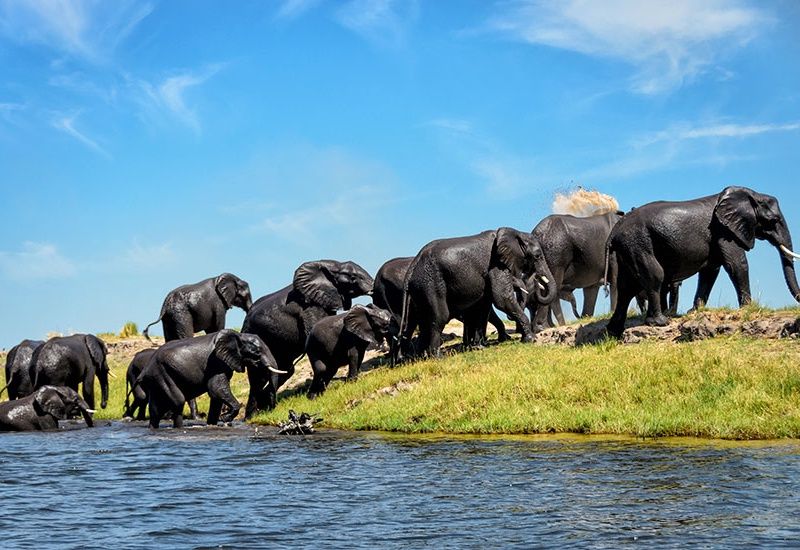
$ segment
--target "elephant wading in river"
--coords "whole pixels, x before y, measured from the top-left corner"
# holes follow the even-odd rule
[[[36,349],[44,343],[43,341],[35,341],[26,339],[11,349],[6,357],[5,374],[9,398],[11,400],[30,395],[33,391],[33,386],[30,377],[30,368],[33,355]]]
[[[364,269],[354,262],[341,262],[330,259],[303,263],[295,272],[292,284],[279,291],[258,299],[245,317],[242,332],[256,334],[262,339],[274,356],[279,370],[283,371],[275,385],[267,385],[268,380],[259,378],[259,372],[247,371],[251,390],[246,409],[246,418],[250,418],[257,410],[269,410],[275,407],[275,392],[294,372],[294,361],[303,354],[307,337],[315,323],[327,316],[335,315],[338,310],[351,308],[353,298],[372,293],[373,279]],[[262,390],[258,388],[268,388],[272,391]]]
[[[800,294],[792,259],[798,257],[793,251],[790,233],[776,198],[741,187],[728,187],[719,194],[682,202],[653,202],[632,210],[615,226],[608,240],[609,263],[617,265],[618,299],[615,310],[607,326],[609,336],[621,338],[630,301],[643,290],[646,294],[648,307],[645,324],[663,326],[669,322],[662,312],[662,294],[665,287],[698,273],[698,285],[694,300],[694,308],[703,306],[707,301],[721,267],[727,272],[735,288],[740,306],[751,301],[748,266],[746,252],[754,247],[755,239],[766,240],[778,249],[786,284],[792,296],[800,302]]]
[[[615,211],[587,217],[578,217],[570,215],[550,215],[543,219],[532,231],[533,236],[541,245],[543,253],[558,289],[583,289],[583,304],[581,317],[588,317],[594,315],[598,293],[604,279],[606,241],[612,229],[624,215]],[[565,321],[559,300],[555,300],[547,307],[542,305],[529,285],[528,306],[531,312],[531,318],[535,331],[540,330],[548,325],[548,309],[552,310],[559,324],[563,325]],[[615,304],[615,285],[611,284],[612,309]]]
[[[94,388],[95,375],[99,379],[101,390],[101,407],[106,408],[109,388],[108,378],[110,373],[106,358],[107,350],[105,343],[94,335],[86,334],[76,334],[71,336],[51,338],[35,350],[31,361],[30,376],[34,390],[46,385],[70,387],[77,392],[79,384],[82,384],[82,394],[90,409],[95,409]]]
[[[47,385],[40,388],[29,396],[6,402],[0,403],[0,431],[21,431],[54,430],[59,429],[58,421],[67,419],[79,414],[83,416],[87,426],[93,427],[92,415],[95,411],[90,409],[86,402],[71,388],[60,386],[51,386]]]
[[[143,334],[149,340],[148,328],[161,321],[163,326],[164,336],[166,342],[191,337],[196,333],[204,330],[207,335],[225,328],[225,318],[227,310],[235,306],[247,312],[253,304],[248,283],[230,273],[224,273],[216,277],[206,279],[197,283],[181,286],[169,292],[163,303],[159,318],[144,329]]]
[[[155,353],[157,349],[145,349],[136,353],[129,364],[126,374],[126,391],[125,408],[123,413],[123,417],[136,418],[136,420],[144,420],[146,416],[147,396],[143,388],[136,384],[136,380],[147,364]],[[134,399],[130,401],[131,396]]]
[[[156,429],[165,413],[172,412],[174,427],[181,427],[183,423],[183,408],[187,400],[196,398],[206,392],[211,396],[207,423],[214,426],[219,421],[230,422],[236,417],[241,407],[229,388],[233,372],[258,371],[260,379],[266,379],[270,385],[279,371],[275,370],[275,362],[267,347],[257,336],[250,334],[241,334],[226,329],[209,335],[169,342],[156,350],[138,377],[135,386],[141,386],[148,398],[149,419],[150,427]],[[224,403],[228,408],[225,414],[220,415]],[[260,389],[251,386],[250,392]]]
[[[383,264],[376,274],[373,289],[373,303],[378,307],[389,311],[393,317],[398,327],[401,321],[403,302],[403,286],[408,269],[415,257],[401,257],[390,260]],[[488,322],[494,326],[498,334],[498,341],[502,342],[510,339],[503,322],[492,307],[490,311]],[[417,325],[413,312],[409,311],[407,324],[409,332],[413,332]],[[406,347],[402,351],[404,355],[413,355],[409,342],[404,340]],[[517,285],[521,289],[525,287],[519,280]],[[394,357],[394,340],[392,343]],[[527,288],[523,291],[527,294]]]
[[[341,366],[349,365],[348,380],[356,379],[366,351],[369,345],[377,346],[385,339],[397,334],[399,324],[395,324],[390,312],[370,304],[366,306],[356,305],[348,311],[337,315],[324,318],[315,324],[310,333],[306,345],[306,352],[313,371],[313,380],[308,392],[309,398],[313,398],[323,392]]]
[[[415,316],[419,325],[419,352],[436,355],[441,344],[442,331],[449,320],[461,316],[464,323],[464,344],[469,346],[478,340],[481,328],[486,326],[492,304],[504,312],[520,326],[524,343],[533,340],[530,322],[519,302],[515,287],[515,280],[526,280],[533,276],[537,283],[533,289],[540,303],[548,304],[556,298],[558,290],[538,242],[532,235],[509,228],[501,228],[471,236],[437,240],[424,246],[410,265],[404,287],[404,310],[401,328],[404,338],[411,338],[407,324],[410,313]]]

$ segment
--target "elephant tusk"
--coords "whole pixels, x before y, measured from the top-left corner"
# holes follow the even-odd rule
[[[113,372],[109,370],[108,373],[108,375],[112,378],[116,379],[117,377]]]
[[[288,371],[280,370],[276,368],[269,366],[268,369],[272,372],[278,374],[288,374]]]
[[[549,284],[550,282],[548,278],[546,276],[540,275],[540,280],[545,284]]]
[[[269,385],[270,385],[270,381],[269,381],[262,387],[262,391],[266,390]]]
[[[544,291],[542,292],[546,291],[546,289],[542,284],[537,281],[536,283],[539,290]]]
[[[85,409],[88,413],[92,414],[96,413],[96,410],[92,409]]]
[[[520,287],[519,286],[519,290],[525,295],[528,295],[529,293],[526,288]]]
[[[780,250],[789,256],[796,259],[800,259],[800,254],[797,254],[783,245],[780,245]]]

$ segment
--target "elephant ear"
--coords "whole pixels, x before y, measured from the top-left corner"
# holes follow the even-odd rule
[[[720,195],[714,210],[714,217],[733,234],[739,243],[747,250],[751,250],[755,243],[755,233],[757,221],[755,208],[751,192],[741,187],[727,187]]]
[[[49,414],[57,419],[62,420],[66,419],[66,406],[59,392],[53,386],[44,386],[36,392],[33,404],[37,414]]]
[[[368,317],[370,314],[367,309],[362,306],[357,305],[346,314],[344,318],[344,326],[347,331],[353,334],[360,339],[369,343],[377,345],[378,343],[372,327]]]
[[[523,262],[526,255],[526,244],[520,239],[517,231],[510,228],[501,228],[496,231],[495,244],[497,258],[502,266],[506,268],[516,277],[521,277],[523,270]]]
[[[98,369],[103,365],[107,354],[107,349],[104,343],[100,339],[93,335],[84,335],[84,340],[92,360]]]
[[[323,261],[303,263],[295,272],[293,282],[294,289],[299,292],[308,303],[319,306],[329,312],[334,312],[343,308],[344,304],[341,296],[333,282],[334,278],[329,265]]]
[[[245,366],[242,357],[241,343],[239,335],[235,332],[225,328],[224,330],[217,332],[213,340],[214,351],[214,355],[230,369],[237,372],[245,372]]]
[[[223,300],[226,309],[230,309],[236,294],[236,283],[232,274],[228,273],[224,273],[215,278],[215,287],[217,292]]]

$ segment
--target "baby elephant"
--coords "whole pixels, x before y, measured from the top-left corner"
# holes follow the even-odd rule
[[[134,418],[137,420],[145,420],[148,400],[145,391],[141,386],[136,384],[136,380],[156,351],[156,347],[139,351],[135,354],[130,363],[126,375],[126,391],[125,408],[123,412],[123,418]],[[133,397],[132,404],[130,399],[131,395]]]
[[[64,420],[80,413],[89,427],[93,426],[92,415],[95,411],[90,409],[85,401],[80,397],[76,391],[68,387],[47,385],[40,388],[27,397],[0,403],[0,431],[15,431],[58,430],[58,420]]]
[[[327,317],[314,324],[306,343],[306,352],[313,370],[313,380],[308,392],[308,397],[312,399],[323,392],[341,366],[349,365],[348,380],[356,379],[366,350],[369,345],[378,345],[386,338],[396,336],[399,328],[393,320],[390,312],[370,304],[366,306],[357,305],[348,311],[334,316]]]

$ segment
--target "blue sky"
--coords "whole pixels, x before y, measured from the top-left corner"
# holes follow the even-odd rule
[[[429,240],[509,225],[528,231],[549,212],[554,192],[581,185],[615,195],[624,209],[659,199],[685,199],[716,193],[729,184],[743,185],[778,196],[796,241],[800,243],[800,6],[796,2],[652,1],[396,1],[386,0],[237,2],[179,1],[168,2],[0,0],[0,202],[4,210],[0,244],[0,347],[55,331],[116,331],[129,319],[142,326],[156,317],[167,290],[229,270],[249,281],[255,298],[286,285],[300,262],[322,258],[353,259],[373,273],[386,258],[413,254]],[[753,294],[766,305],[785,305],[792,301],[781,277],[777,252],[762,242],[750,254]],[[712,293],[712,305],[736,303],[731,284],[723,274]],[[696,287],[692,280],[685,287],[682,306],[687,308]],[[229,313],[229,326],[241,325],[242,313]]]

